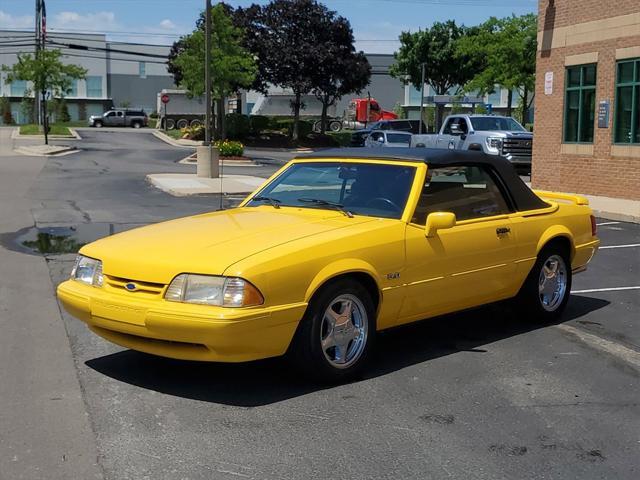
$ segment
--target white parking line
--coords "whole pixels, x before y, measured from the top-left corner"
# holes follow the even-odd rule
[[[626,347],[622,345],[605,339],[593,334],[585,332],[580,329],[564,324],[556,325],[556,328],[560,329],[578,338],[591,347],[604,351],[621,359],[638,368],[640,368],[640,352]]]
[[[640,247],[640,244],[628,244],[626,245],[618,245],[604,246],[600,246],[599,249],[612,249],[625,248]]]
[[[596,226],[600,226],[613,225],[621,223],[622,222],[612,221],[610,222],[597,223]]]
[[[613,291],[636,290],[640,290],[640,286],[631,286],[627,287],[617,287],[605,288],[593,289],[577,290],[573,290],[570,292],[574,294],[587,293],[602,292]]]

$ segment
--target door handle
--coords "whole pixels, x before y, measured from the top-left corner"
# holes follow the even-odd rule
[[[510,233],[510,228],[508,227],[498,227],[500,228],[496,228],[496,234],[498,235],[502,235]]]

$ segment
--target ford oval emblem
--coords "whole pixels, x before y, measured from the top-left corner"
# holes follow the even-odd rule
[[[138,288],[136,284],[131,282],[126,284],[125,283],[125,288],[129,291],[134,291]]]

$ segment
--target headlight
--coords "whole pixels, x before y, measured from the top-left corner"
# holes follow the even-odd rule
[[[498,137],[489,137],[485,139],[487,147],[489,153],[497,154],[501,152],[500,151],[502,147],[503,142],[502,138]]]
[[[193,274],[180,274],[174,278],[165,293],[165,299],[169,301],[230,307],[243,307],[261,305],[264,301],[262,294],[252,284],[241,278],[199,275]]]
[[[102,262],[98,260],[81,255],[77,255],[75,263],[71,273],[71,278],[77,281],[93,286],[100,287],[103,285]]]

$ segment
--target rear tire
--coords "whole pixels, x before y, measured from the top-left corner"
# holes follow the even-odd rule
[[[338,132],[342,130],[342,122],[340,121],[331,121],[329,124],[329,130],[333,132]]]
[[[189,124],[188,120],[184,119],[179,119],[176,124],[176,125],[178,129],[182,129],[188,127],[189,125]]]
[[[514,301],[516,307],[527,319],[539,323],[550,323],[556,320],[562,315],[570,296],[572,281],[572,274],[569,253],[563,245],[554,242],[546,246],[541,250],[533,267]]]
[[[172,119],[166,119],[166,128],[169,130],[173,130],[175,127],[175,121]]]
[[[376,331],[375,306],[368,291],[359,283],[350,279],[343,279],[329,284],[316,293],[312,299],[294,337],[289,353],[290,359],[299,370],[317,380],[324,382],[345,382],[360,374],[368,361],[373,345]]]
[[[140,127],[142,126],[140,122],[136,121],[134,123],[133,121],[131,126],[136,129],[142,128]]]
[[[190,126],[193,128],[198,127],[202,125],[202,121],[198,119],[195,119],[190,122]]]

